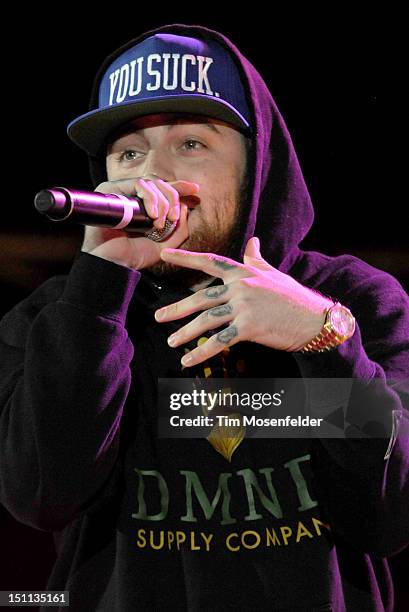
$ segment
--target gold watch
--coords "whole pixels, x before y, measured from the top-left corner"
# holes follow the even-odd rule
[[[355,327],[355,319],[350,310],[338,302],[335,302],[332,306],[328,307],[325,313],[325,320],[321,332],[301,348],[298,352],[306,353],[311,352],[325,352],[337,347],[354,335]]]

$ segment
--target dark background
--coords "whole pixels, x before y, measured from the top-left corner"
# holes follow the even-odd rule
[[[297,7],[284,16],[273,4],[269,17],[253,9],[220,15],[221,3],[196,7],[167,9],[151,6],[158,19],[143,18],[134,8],[122,4],[86,18],[77,8],[67,15],[63,9],[45,14],[25,15],[25,30],[18,19],[10,26],[16,43],[4,51],[2,69],[7,95],[2,113],[3,172],[2,217],[0,232],[0,316],[52,274],[67,272],[81,241],[82,229],[50,226],[33,210],[33,197],[38,190],[58,184],[91,190],[86,157],[65,136],[66,123],[87,110],[91,84],[96,70],[104,57],[122,43],[148,29],[168,23],[198,23],[223,31],[258,68],[272,91],[292,135],[316,211],[315,225],[303,247],[333,254],[351,253],[396,276],[408,291],[409,285],[409,251],[397,151],[402,116],[398,109],[399,94],[395,91],[390,66],[396,67],[396,53],[388,36],[392,34],[386,15],[372,12],[359,18],[344,11],[303,15]],[[43,589],[55,556],[51,535],[19,524],[0,505],[0,590]],[[409,565],[409,554],[407,550],[390,559],[397,591],[396,612],[409,609],[409,595],[406,577]]]

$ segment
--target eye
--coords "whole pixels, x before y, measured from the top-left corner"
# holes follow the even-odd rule
[[[188,139],[183,142],[183,144],[181,148],[185,150],[186,151],[197,151],[202,149],[206,147],[205,146],[204,144],[194,139]]]
[[[142,154],[137,151],[132,149],[127,149],[121,153],[119,157],[120,161],[132,162],[133,161],[137,160],[141,155]]]

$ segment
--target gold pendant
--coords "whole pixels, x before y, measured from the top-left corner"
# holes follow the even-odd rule
[[[230,423],[227,425],[217,425],[213,427],[210,433],[207,437],[208,442],[212,445],[215,450],[230,462],[233,454],[245,437],[246,428],[242,420],[242,415],[238,413],[229,414],[229,418],[238,418],[241,424],[235,425]],[[204,370],[205,378],[212,378],[212,371],[209,365],[205,365]],[[208,337],[201,337],[197,342],[197,347],[208,341]],[[223,351],[221,358],[224,365],[224,359],[230,350],[227,346]],[[202,412],[205,416],[209,416],[209,410],[206,405],[202,405]],[[227,370],[224,366],[224,371],[226,376]],[[230,392],[230,389],[224,389],[225,391]],[[184,352],[188,352],[187,348]]]
[[[230,462],[233,454],[245,437],[246,428],[242,423],[242,415],[235,413],[229,415],[229,419],[236,418],[240,418],[240,425],[215,425],[207,438],[208,441],[214,448],[218,452]]]

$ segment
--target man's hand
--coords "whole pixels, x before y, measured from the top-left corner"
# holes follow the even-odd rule
[[[180,301],[155,311],[155,319],[160,322],[177,320],[202,310],[202,313],[169,337],[168,341],[171,347],[179,346],[205,333],[223,325],[228,326],[182,358],[182,365],[192,366],[202,362],[240,341],[252,341],[278,350],[296,351],[321,331],[324,321],[326,308],[332,304],[330,300],[305,287],[289,276],[276,269],[265,261],[260,254],[258,239],[254,237],[247,242],[243,264],[227,258],[208,253],[195,253],[174,249],[166,249],[161,252],[161,258],[176,265],[201,270],[212,276],[221,278],[225,284],[204,289]]]
[[[119,230],[86,226],[83,244],[81,250],[135,270],[139,270],[153,265],[159,262],[162,249],[166,247],[179,247],[188,237],[188,206],[180,202],[183,197],[196,195],[200,189],[197,184],[185,181],[166,182],[157,177],[152,175],[152,179],[135,178],[102,183],[94,190],[103,193],[116,193],[131,197],[136,195],[142,198],[148,215],[153,219],[153,228],[162,229],[167,218],[171,221],[178,221],[178,225],[169,238],[162,242],[158,243],[145,237]]]

